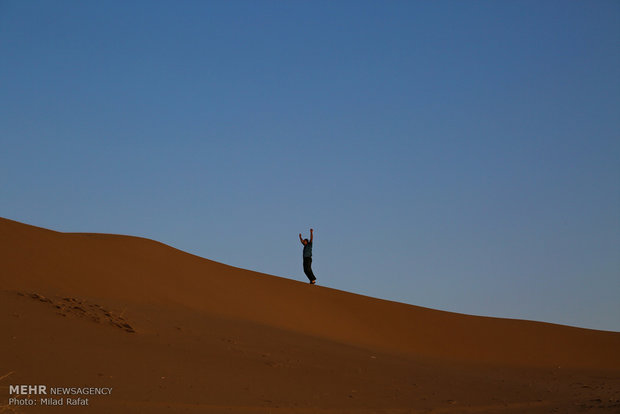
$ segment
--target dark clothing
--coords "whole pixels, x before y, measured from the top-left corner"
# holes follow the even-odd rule
[[[303,266],[304,272],[308,278],[311,282],[315,280],[317,279],[313,273],[311,266],[312,262],[312,258],[310,257],[304,257],[303,260]]]
[[[313,242],[309,241],[308,242],[305,246],[304,244],[303,253],[303,257],[306,258],[311,258],[312,256],[312,243]]]

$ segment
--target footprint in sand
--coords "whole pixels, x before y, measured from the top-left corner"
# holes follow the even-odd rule
[[[130,325],[124,317],[102,307],[101,305],[71,297],[63,297],[55,300],[35,292],[30,293],[16,292],[21,296],[28,296],[41,302],[48,303],[56,309],[56,314],[65,317],[70,315],[82,318],[86,318],[93,322],[98,323],[108,322],[111,325],[130,333],[135,333],[136,331],[134,327]]]

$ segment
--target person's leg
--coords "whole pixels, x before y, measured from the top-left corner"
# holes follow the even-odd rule
[[[307,276],[309,280],[311,280],[310,273],[309,265],[308,262],[307,258],[304,257],[303,260],[303,270],[306,276]]]
[[[312,259],[310,259],[309,262],[309,267],[308,265],[311,281],[311,282],[315,283],[313,282],[317,279],[316,278],[311,267],[312,261]]]
[[[310,258],[304,258],[303,264],[304,270],[304,272],[310,281],[311,283],[315,281],[317,279],[316,278],[311,268],[312,259]]]

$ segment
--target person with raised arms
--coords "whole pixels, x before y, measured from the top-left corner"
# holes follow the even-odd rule
[[[302,238],[302,234],[300,232],[299,236],[300,242],[304,245],[303,252],[303,268],[304,272],[310,281],[310,284],[316,284],[316,278],[311,268],[312,260],[313,233],[313,229],[311,227],[310,232],[310,240]]]

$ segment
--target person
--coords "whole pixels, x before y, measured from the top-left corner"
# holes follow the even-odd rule
[[[316,284],[316,278],[311,268],[312,260],[313,233],[313,229],[310,229],[310,240],[302,238],[302,234],[300,232],[299,236],[300,242],[304,245],[303,252],[303,268],[304,272],[310,281],[310,284]]]

